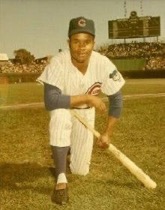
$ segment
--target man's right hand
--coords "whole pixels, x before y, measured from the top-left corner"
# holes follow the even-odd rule
[[[94,107],[101,112],[105,112],[107,109],[105,104],[102,100],[102,99],[96,96],[91,95],[87,95],[87,102],[88,106],[93,107]]]

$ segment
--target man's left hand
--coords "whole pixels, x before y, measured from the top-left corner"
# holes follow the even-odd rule
[[[110,139],[108,134],[103,134],[103,136],[102,134],[98,140],[97,139],[97,144],[100,148],[105,149],[107,149],[108,148],[110,143]]]

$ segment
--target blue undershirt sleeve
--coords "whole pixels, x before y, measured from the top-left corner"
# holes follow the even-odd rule
[[[60,89],[55,86],[45,83],[44,84],[44,99],[45,107],[48,111],[52,111],[52,110],[60,108],[69,109],[70,107],[70,96],[66,95],[63,95]]]
[[[109,116],[113,116],[114,117],[119,118],[121,114],[123,106],[123,99],[121,91],[118,91],[116,94],[108,96],[109,104]]]

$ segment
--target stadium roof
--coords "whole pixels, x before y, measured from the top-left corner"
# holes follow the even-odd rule
[[[8,61],[9,59],[7,55],[8,54],[2,53],[0,53],[0,61]]]

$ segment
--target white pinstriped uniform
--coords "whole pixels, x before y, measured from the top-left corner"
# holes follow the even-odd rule
[[[87,71],[84,76],[73,64],[72,65],[69,49],[60,53],[52,59],[50,64],[46,67],[44,71],[38,79],[38,81],[47,83],[55,86],[61,89],[62,93],[68,95],[78,95],[87,93],[92,94],[98,91],[98,89],[102,89],[100,90],[107,95],[112,95],[119,91],[125,82],[122,76],[116,69],[115,65],[106,57],[98,53],[93,51],[91,55]],[[85,175],[89,172],[89,168],[91,157],[92,150],[93,146],[93,137],[92,133],[81,124],[78,120],[71,116],[70,111],[66,109],[57,109],[50,112],[50,123],[49,127],[50,137],[50,144],[53,146],[65,147],[66,146],[71,146],[71,162],[70,167],[72,172],[78,174]],[[94,126],[95,112],[94,107],[89,109],[76,109],[90,124]],[[78,108],[84,108],[87,106],[84,105]]]

